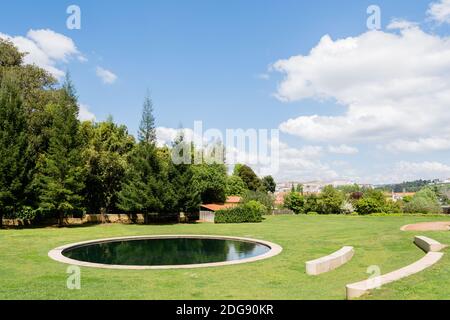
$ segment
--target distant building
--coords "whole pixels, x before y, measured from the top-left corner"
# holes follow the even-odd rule
[[[402,200],[406,197],[413,197],[415,194],[415,192],[399,192],[401,193],[392,192],[392,193],[387,196],[390,197],[392,201],[396,202],[400,200]]]
[[[274,203],[276,207],[282,207],[284,204],[284,200],[287,194],[289,194],[289,191],[284,191],[282,192],[277,192],[274,194],[275,198],[275,199]]]
[[[292,190],[292,186],[296,187],[301,184],[303,188],[303,193],[307,195],[310,194],[320,194],[325,187],[330,185],[336,188],[338,187],[355,185],[356,183],[351,181],[345,180],[337,180],[333,181],[320,181],[298,182],[283,182],[277,184],[276,193],[290,192]],[[373,185],[369,184],[356,184],[360,187],[366,189],[373,189]]]
[[[238,196],[231,196],[227,198],[225,203],[221,204],[214,203],[212,204],[202,204],[200,207],[200,216],[199,220],[202,222],[214,222],[215,216],[215,212],[222,210],[227,209],[238,206],[241,202],[242,198]]]

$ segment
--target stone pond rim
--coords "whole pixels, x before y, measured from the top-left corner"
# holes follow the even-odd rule
[[[70,265],[85,267],[105,269],[130,270],[153,270],[176,269],[187,269],[198,268],[217,267],[255,262],[271,258],[282,252],[282,247],[274,243],[263,240],[249,238],[228,236],[204,235],[150,235],[146,236],[139,236],[119,237],[85,241],[61,246],[49,251],[48,256],[53,260]],[[232,241],[252,243],[262,245],[268,247],[269,251],[263,254],[248,258],[237,260],[218,262],[194,264],[172,265],[119,265],[96,263],[81,261],[69,258],[64,255],[64,252],[85,246],[108,243],[141,240],[164,240],[181,239],[218,240]]]

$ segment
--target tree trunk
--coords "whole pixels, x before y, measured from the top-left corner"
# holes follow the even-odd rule
[[[65,213],[61,212],[59,214],[59,227],[63,227],[64,225],[64,214]]]
[[[106,210],[105,208],[101,208],[100,211],[100,219],[102,224],[104,224],[106,221]]]
[[[4,213],[0,212],[0,229],[4,228],[3,227],[3,214]]]
[[[144,224],[147,225],[148,223],[149,217],[148,219],[148,215],[150,214],[146,213],[144,215]]]

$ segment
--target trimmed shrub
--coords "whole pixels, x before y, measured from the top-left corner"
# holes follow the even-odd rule
[[[221,224],[222,223],[258,223],[263,221],[263,216],[266,211],[266,207],[260,203],[256,201],[251,201],[239,206],[224,210],[217,211],[215,214],[215,223]]]

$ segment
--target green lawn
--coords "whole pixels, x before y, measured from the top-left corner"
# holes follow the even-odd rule
[[[15,230],[0,230],[0,299],[345,299],[345,285],[367,278],[367,266],[378,265],[384,274],[417,260],[425,254],[412,243],[415,232],[402,232],[398,229],[405,224],[428,221],[445,221],[446,217],[358,217],[336,216],[280,216],[270,217],[260,224],[222,225],[205,224],[152,226],[132,225],[102,225],[60,229],[54,228]],[[66,265],[50,260],[47,256],[48,251],[61,245],[87,240],[109,237],[154,234],[202,234],[240,236],[271,241],[285,248],[282,254],[270,259],[248,264],[202,269],[132,271],[107,270],[82,268],[82,289],[73,291],[66,288]],[[450,249],[445,256],[437,265],[417,275],[386,286],[370,295],[365,299],[450,299]],[[332,272],[316,277],[307,276],[305,272],[305,261],[317,258],[340,249],[344,245],[355,246],[356,254],[350,263]],[[429,236],[444,243],[450,244],[450,232],[426,232],[420,234]]]

